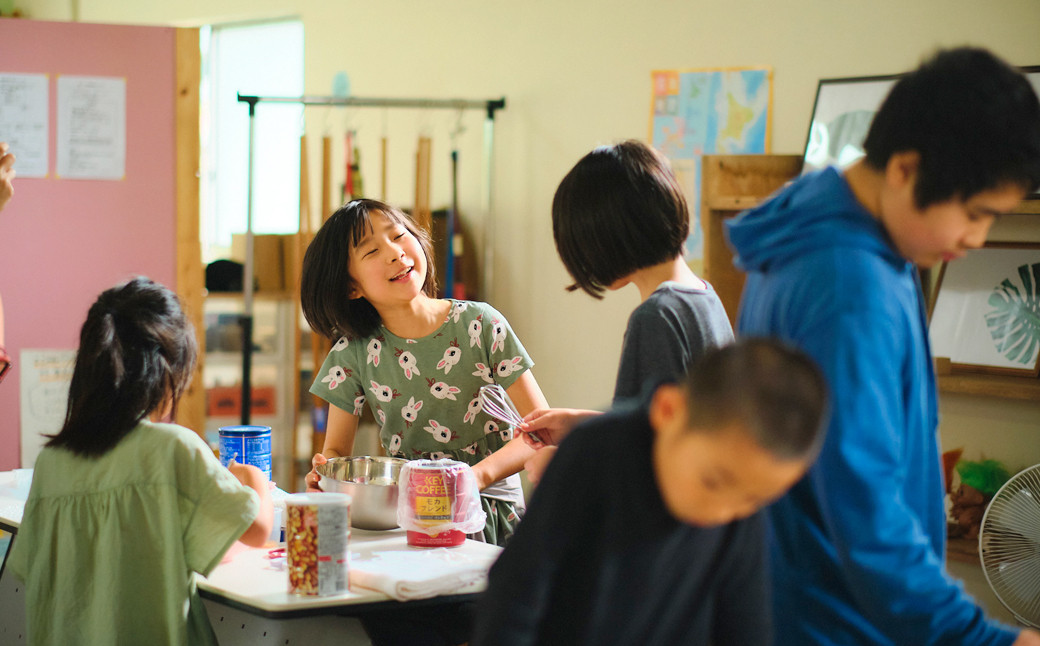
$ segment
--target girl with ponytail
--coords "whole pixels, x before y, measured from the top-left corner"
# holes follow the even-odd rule
[[[21,526],[12,546],[8,565],[25,583],[29,634],[33,644],[106,643],[216,644],[215,638],[195,586],[195,573],[209,574],[236,539],[253,546],[264,545],[273,523],[269,484],[257,467],[233,463],[223,468],[207,444],[194,431],[171,423],[178,402],[190,383],[198,352],[194,331],[171,290],[141,276],[102,293],[89,311],[81,333],[64,423],[38,456]]]

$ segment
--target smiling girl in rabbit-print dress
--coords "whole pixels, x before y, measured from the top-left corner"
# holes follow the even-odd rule
[[[547,404],[529,368],[534,364],[502,315],[486,303],[435,298],[428,237],[404,213],[384,203],[358,199],[338,209],[318,232],[305,255],[301,285],[301,305],[312,328],[335,341],[310,390],[330,404],[325,444],[314,465],[332,457],[350,455],[363,406],[370,406],[380,427],[380,440],[389,455],[411,459],[449,458],[471,464],[481,489],[483,507],[489,518],[483,535],[486,541],[503,545],[512,534],[525,506],[517,475],[534,450],[512,435],[512,429],[483,412],[477,392],[482,384],[501,383],[522,415]],[[316,488],[316,472],[307,475],[308,489]]]

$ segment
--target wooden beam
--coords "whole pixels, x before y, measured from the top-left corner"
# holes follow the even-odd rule
[[[176,71],[175,120],[176,172],[175,189],[177,230],[176,273],[176,290],[186,314],[194,326],[199,345],[199,359],[190,387],[179,403],[176,422],[205,436],[205,391],[202,375],[205,352],[205,338],[203,316],[205,286],[200,237],[199,202],[199,175],[200,143],[199,116],[200,112],[199,95],[201,60],[198,28],[176,28],[175,33]]]

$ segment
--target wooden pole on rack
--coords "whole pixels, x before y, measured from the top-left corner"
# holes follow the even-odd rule
[[[301,401],[300,388],[301,330],[300,321],[300,278],[302,267],[302,259],[307,245],[312,236],[309,193],[309,167],[306,135],[302,135],[300,142],[300,188],[298,233],[293,237],[292,253],[289,259],[291,282],[288,286],[292,294],[293,329],[292,376],[293,389],[292,396],[293,406],[291,436],[290,484],[289,491],[295,491],[298,476],[297,451],[299,436],[299,421]]]
[[[430,208],[430,171],[431,139],[427,137],[420,137],[418,143],[416,173],[416,182],[415,203],[413,216],[417,224],[432,234],[432,214]]]
[[[321,220],[323,224],[328,219],[332,212],[331,196],[333,191],[332,170],[332,138],[326,135],[323,139],[322,174],[322,209]],[[315,376],[323,363],[325,356],[331,348],[331,343],[321,335],[312,331],[311,336],[311,347],[312,363]],[[321,452],[323,448],[325,435],[323,430],[320,434],[315,427],[312,433],[312,454]],[[312,408],[324,407],[325,402],[317,396],[312,396]]]
[[[381,138],[381,148],[380,169],[381,185],[380,200],[386,203],[387,195],[387,145],[388,143],[386,135]]]

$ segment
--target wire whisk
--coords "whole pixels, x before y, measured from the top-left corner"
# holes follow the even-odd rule
[[[515,428],[523,423],[523,419],[515,407],[504,388],[498,384],[482,385],[479,390],[479,396],[483,410],[493,417]],[[541,438],[535,433],[528,433],[535,441],[542,443]]]

